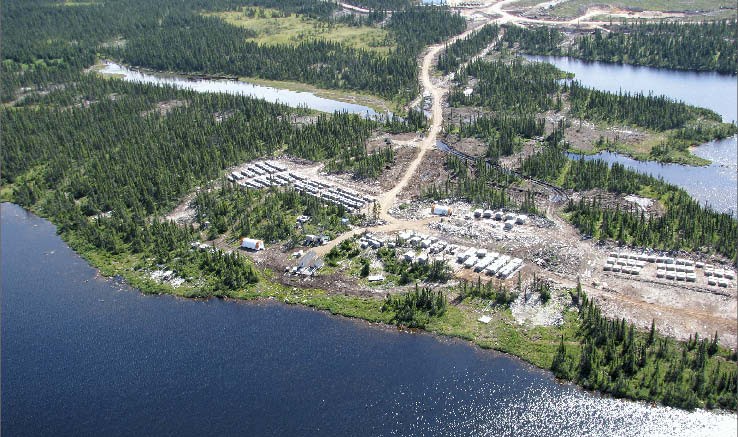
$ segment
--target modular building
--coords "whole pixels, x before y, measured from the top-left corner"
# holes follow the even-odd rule
[[[431,210],[432,214],[443,216],[448,216],[452,215],[452,210],[449,206],[439,205],[434,204]]]
[[[258,251],[259,250],[264,250],[265,246],[263,240],[260,240],[248,238],[242,238],[241,243],[241,248]]]

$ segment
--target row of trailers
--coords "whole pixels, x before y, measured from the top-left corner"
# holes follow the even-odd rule
[[[343,205],[350,213],[362,208],[373,199],[341,187],[337,187],[320,181],[310,179],[294,172],[289,172],[285,166],[266,161],[251,163],[244,169],[234,171],[227,176],[228,180],[241,186],[247,188],[259,189],[274,186],[280,186],[291,185],[298,191],[338,205]]]
[[[299,191],[320,198],[337,205],[343,205],[349,213],[359,210],[364,207],[367,203],[371,201],[371,197],[364,196],[344,188],[330,185],[319,181],[304,179],[294,184],[294,188]]]
[[[496,276],[502,279],[506,279],[516,272],[524,264],[522,259],[489,251],[483,248],[468,248],[448,243],[435,237],[422,234],[411,231],[400,232],[396,241],[399,246],[407,246],[418,248],[427,249],[427,252],[415,257],[414,251],[409,251],[403,255],[405,260],[423,262],[427,261],[429,254],[448,254],[456,257],[456,262],[464,268],[472,269],[476,272],[483,272],[490,276]]]
[[[489,276],[496,276],[504,280],[514,274],[524,264],[522,259],[501,254],[497,252],[488,252],[484,249],[471,248],[457,255],[457,263],[462,264],[464,268],[472,269],[476,272],[483,272]]]

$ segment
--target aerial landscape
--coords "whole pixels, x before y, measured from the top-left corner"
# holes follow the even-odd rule
[[[720,0],[419,0],[9,0],[2,3],[0,96],[2,289],[1,432],[8,435],[292,435],[729,436],[738,434],[738,50],[736,3]]]

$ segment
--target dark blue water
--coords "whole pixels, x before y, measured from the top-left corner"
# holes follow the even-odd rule
[[[558,56],[534,56],[526,55],[526,59],[550,63],[562,70],[574,73],[576,79],[586,86],[605,91],[616,92],[620,91],[633,93],[640,92],[646,94],[663,95],[688,104],[711,109],[720,115],[725,122],[738,121],[738,81],[736,76],[709,72],[697,72],[599,62],[593,62]]]
[[[736,435],[736,415],[702,412],[688,412],[599,397],[553,381],[549,373],[537,370],[511,358],[429,335],[407,334],[298,307],[213,300],[208,302],[143,295],[119,283],[102,278],[59,239],[50,224],[13,205],[2,204],[2,435],[108,435],[518,435],[522,436],[569,435],[676,435],[695,436]]]

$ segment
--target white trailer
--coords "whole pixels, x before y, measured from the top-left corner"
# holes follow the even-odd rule
[[[263,240],[259,240],[250,238],[242,238],[241,243],[241,248],[255,251],[264,250],[265,246]]]
[[[434,204],[432,207],[431,212],[436,215],[443,216],[448,216],[452,215],[452,210],[449,206],[441,205]]]

